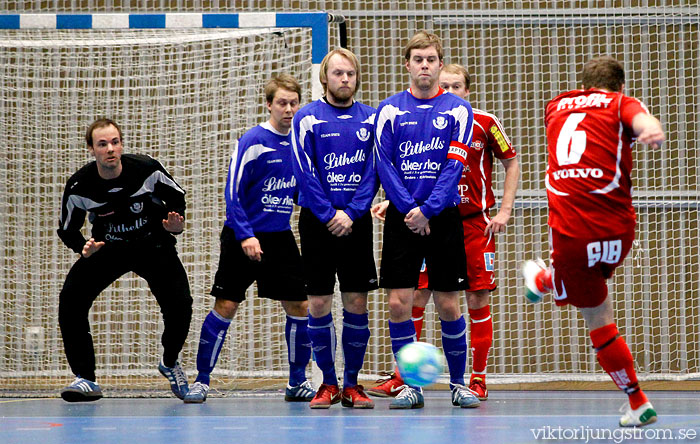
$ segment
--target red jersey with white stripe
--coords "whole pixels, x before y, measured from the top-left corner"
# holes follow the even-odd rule
[[[548,145],[548,167],[545,180],[549,204],[549,226],[560,233],[570,237],[600,238],[633,230],[635,225],[635,216],[631,196],[632,145],[633,141],[632,120],[639,113],[649,113],[640,101],[617,92],[590,89],[569,91],[560,95],[548,103],[545,114]]]
[[[459,207],[460,213],[463,218],[484,212],[495,205],[495,199],[492,187],[493,157],[500,159],[511,159],[517,155],[499,120],[496,116],[477,109],[473,109],[474,121],[472,141],[468,150],[467,163],[463,171],[459,184],[459,189],[461,200]]]

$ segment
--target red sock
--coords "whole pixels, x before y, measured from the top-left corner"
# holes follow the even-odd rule
[[[478,309],[469,309],[470,323],[470,344],[472,352],[472,378],[476,376],[485,379],[488,354],[492,344],[493,336],[493,324],[489,305]]]
[[[597,358],[600,364],[603,368],[610,376],[619,388],[628,394],[631,408],[634,409],[649,401],[646,396],[639,387],[634,365],[634,361],[630,351],[624,339],[620,336],[615,323],[604,326],[590,332],[590,334],[593,344],[597,351]]]
[[[412,309],[412,318],[414,325],[416,333],[416,340],[419,341],[421,336],[424,316],[425,307],[413,306]]]

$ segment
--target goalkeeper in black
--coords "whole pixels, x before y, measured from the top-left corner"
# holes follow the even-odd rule
[[[76,377],[75,381],[61,391],[62,398],[69,402],[97,400],[103,396],[95,375],[95,355],[88,316],[92,304],[101,292],[125,273],[132,271],[146,280],[160,307],[164,324],[162,343],[164,350],[158,369],[169,381],[174,394],[182,400],[188,389],[186,377],[177,360],[189,331],[193,303],[186,272],[177,254],[175,236],[184,229],[185,192],[159,162],[147,155],[123,154],[121,127],[110,119],[99,119],[90,125],[86,133],[87,148],[96,159],[81,168],[70,178],[64,191],[58,235],[67,246],[80,255],[68,274],[59,297],[59,322],[68,363]],[[87,241],[81,233],[86,214],[92,226],[92,235]]]

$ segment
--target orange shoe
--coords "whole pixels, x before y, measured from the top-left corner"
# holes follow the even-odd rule
[[[321,384],[314,398],[310,402],[310,408],[315,409],[328,409],[332,405],[337,403],[341,401],[340,390],[338,385]]]
[[[371,395],[379,397],[396,397],[402,390],[404,383],[398,371],[390,374],[385,372],[385,377],[376,381],[379,385],[373,388],[370,388],[366,391]]]
[[[486,387],[485,383],[483,379],[478,377],[473,377],[470,382],[469,388],[476,396],[480,401],[484,401],[488,399],[488,391]]]
[[[361,409],[370,409],[374,408],[374,403],[365,393],[362,385],[358,385],[351,387],[343,387],[341,403],[343,407],[347,407]]]

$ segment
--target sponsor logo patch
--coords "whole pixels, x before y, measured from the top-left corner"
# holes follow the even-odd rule
[[[368,140],[370,136],[370,132],[365,128],[364,127],[359,129],[356,133],[357,136],[360,141],[364,142]]]
[[[497,126],[491,126],[490,131],[496,140],[502,151],[505,152],[509,150],[510,148],[505,138],[498,128]]]
[[[439,116],[434,119],[433,120],[433,124],[436,129],[441,130],[447,127],[448,122],[446,118],[443,116]]]
[[[492,272],[494,271],[495,253],[489,253],[484,253],[484,262],[486,271]]]

